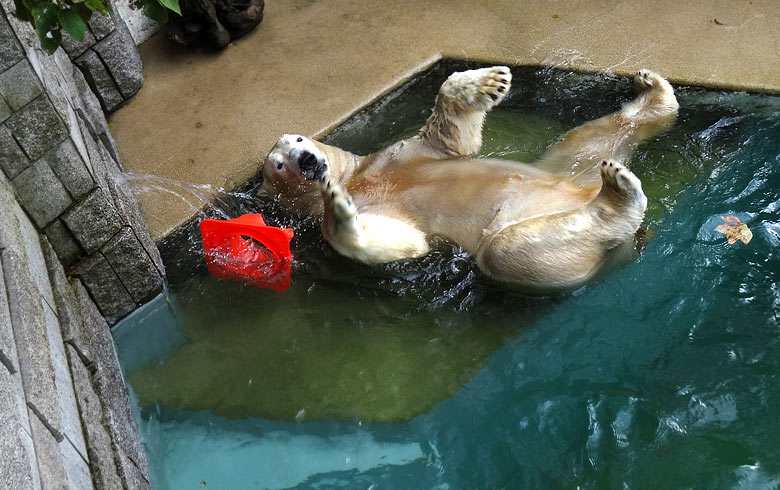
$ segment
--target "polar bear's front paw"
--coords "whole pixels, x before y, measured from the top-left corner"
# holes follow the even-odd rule
[[[636,88],[641,91],[645,90],[649,90],[653,85],[654,78],[659,76],[652,71],[645,69],[640,69],[634,76],[634,83]]]
[[[653,71],[646,69],[641,69],[634,75],[634,85],[639,92],[643,92],[648,90],[655,89],[667,92],[673,92],[671,85],[659,74]]]
[[[345,189],[333,179],[324,174],[319,180],[319,184],[323,197],[326,213],[331,212],[338,223],[343,223],[357,220],[357,210],[351,198]]]
[[[497,66],[493,67],[465,71],[452,74],[442,86],[440,95],[453,101],[464,107],[475,107],[487,110],[500,103],[509,91],[512,78],[511,72],[507,66]]]
[[[302,175],[305,179],[312,180],[318,180],[328,173],[328,165],[324,157],[303,149],[298,157],[298,165]]]
[[[622,195],[631,196],[642,192],[641,181],[633,173],[620,163],[603,161],[600,167],[603,185],[611,188]]]

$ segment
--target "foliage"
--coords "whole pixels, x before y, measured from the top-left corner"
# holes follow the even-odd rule
[[[42,47],[45,52],[52,54],[61,45],[63,31],[78,41],[83,40],[87,27],[87,23],[94,13],[102,15],[110,15],[113,11],[110,0],[14,0],[16,7],[16,13],[17,17],[32,24],[36,31]],[[180,15],[179,0],[132,0],[131,8],[142,8],[147,16],[160,23],[166,22],[168,18],[168,9]]]

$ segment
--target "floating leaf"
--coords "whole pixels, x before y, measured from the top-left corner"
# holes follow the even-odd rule
[[[725,235],[729,244],[733,244],[741,240],[744,244],[748,244],[752,238],[752,233],[746,224],[741,222],[737,217],[733,215],[721,216],[721,218],[725,223],[715,228],[715,231]]]

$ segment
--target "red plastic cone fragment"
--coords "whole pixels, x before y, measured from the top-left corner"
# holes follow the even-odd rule
[[[238,279],[255,286],[268,288],[278,291],[283,291],[289,288],[290,283],[291,263],[290,241],[294,235],[292,229],[266,226],[261,214],[246,214],[237,218],[226,220],[203,219],[200,225],[206,263],[210,274],[221,279]]]

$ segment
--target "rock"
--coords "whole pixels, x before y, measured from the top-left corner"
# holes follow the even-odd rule
[[[96,39],[90,30],[85,30],[83,39],[79,41],[67,34],[63,34],[61,45],[71,59],[79,56],[96,43]],[[93,14],[93,17],[98,15],[100,14]]]
[[[8,105],[13,112],[18,110],[42,93],[42,89],[36,75],[27,61],[23,60],[4,72],[0,73],[0,92]]]
[[[263,20],[264,0],[180,0],[182,16],[171,15],[168,24],[168,38],[179,45],[190,46],[203,42],[217,49],[222,49],[228,45],[230,41],[237,39],[255,28]]]
[[[134,310],[136,305],[119,278],[100,252],[94,254],[75,264],[69,271],[73,275],[79,277],[91,294],[97,306],[107,322],[113,324]],[[123,382],[120,377],[119,384]]]
[[[17,62],[23,58],[23,53],[13,32],[2,16],[0,16],[0,71],[3,71],[17,63]]]
[[[112,268],[116,272],[131,295],[137,303],[142,303],[154,297],[162,289],[163,281],[151,259],[130,227],[125,227],[103,248],[103,253]]]
[[[99,99],[103,108],[106,112],[110,112],[117,108],[124,100],[114,80],[106,67],[95,52],[91,48],[73,62],[79,67],[92,90]]]
[[[64,221],[86,252],[91,254],[99,249],[119,232],[122,227],[123,223],[112,204],[106,197],[102,189],[98,188],[85,199],[75,206],[62,217]]]
[[[85,253],[73,235],[67,227],[61,220],[57,219],[45,228],[44,232],[61,263],[67,267],[77,260],[85,255]]]
[[[73,198],[77,200],[82,198],[95,188],[96,184],[74,144],[71,139],[67,139],[48,153],[45,157],[50,166],[70,193]]]
[[[17,490],[31,490],[40,488],[40,478],[35,458],[35,452],[29,432],[28,410],[24,403],[24,397],[19,373],[11,374],[0,364],[0,393],[4,394],[0,398],[0,453],[0,471],[2,488]]]
[[[143,84],[142,62],[131,35],[126,25],[122,22],[116,22],[116,30],[95,45],[93,49],[97,52],[115,81],[122,96],[127,99],[136,94]]]
[[[16,140],[30,159],[37,159],[48,150],[65,139],[69,134],[57,112],[47,97],[39,96],[7,120],[5,124],[10,130]]]
[[[74,203],[67,191],[45,160],[41,159],[25,170],[11,181],[20,202],[39,228],[44,228]]]
[[[0,167],[9,179],[13,178],[30,165],[30,161],[21,149],[14,138],[11,133],[7,128],[0,126]]]
[[[67,346],[73,381],[79,408],[84,426],[88,449],[90,466],[94,477],[95,486],[99,490],[110,490],[122,488],[121,483],[114,460],[114,454],[101,403],[93,387],[90,374],[87,369],[81,362],[77,352],[71,345]]]

